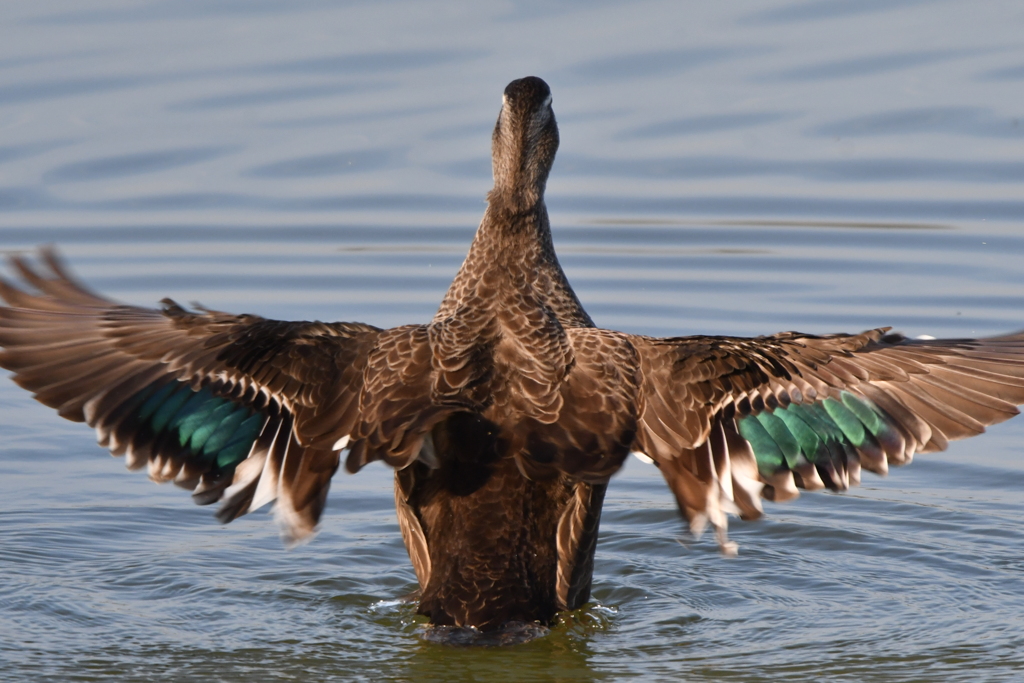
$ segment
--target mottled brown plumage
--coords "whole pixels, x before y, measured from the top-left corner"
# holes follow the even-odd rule
[[[150,477],[190,488],[197,503],[222,502],[218,516],[226,522],[274,500],[285,538],[299,541],[314,531],[342,452],[351,473],[377,459],[395,467],[395,511],[422,591],[420,609],[434,623],[496,628],[509,621],[551,621],[559,610],[578,608],[588,600],[601,507],[609,480],[631,450],[644,453],[658,464],[692,530],[713,524],[724,551],[734,550],[725,535],[728,512],[750,520],[762,514],[761,497],[784,501],[799,488],[841,490],[857,482],[862,467],[879,473],[1013,416],[1024,399],[1024,334],[981,340],[917,341],[875,330],[855,335],[816,336],[786,333],[752,339],[717,337],[650,338],[594,328],[556,260],[543,194],[559,140],[548,86],[528,77],[509,84],[493,137],[494,190],[468,255],[432,322],[384,330],[358,323],[281,322],[204,310],[189,312],[168,299],[160,311],[117,304],[87,291],[67,274],[52,252],[43,250],[41,272],[18,257],[12,263],[32,292],[1,281],[0,365],[13,371],[15,381],[67,418],[96,428],[100,442],[135,468],[148,466]]]

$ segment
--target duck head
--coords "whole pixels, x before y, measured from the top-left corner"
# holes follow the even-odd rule
[[[542,79],[532,76],[513,81],[505,88],[502,107],[492,137],[492,164],[494,179],[494,188],[489,197],[492,204],[501,204],[515,212],[529,210],[542,200],[546,183],[559,143],[558,129],[551,106],[551,90]]]

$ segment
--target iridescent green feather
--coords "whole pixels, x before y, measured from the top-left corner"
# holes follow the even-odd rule
[[[844,404],[832,398],[828,398],[823,402],[823,406],[834,422],[842,431],[849,443],[856,447],[862,446],[866,442],[868,433],[864,425],[853,412],[848,409]]]
[[[881,411],[873,402],[868,399],[857,396],[844,390],[841,396],[843,403],[861,422],[878,441],[883,442],[898,438],[895,428],[886,420]]]
[[[212,393],[208,388],[204,388],[197,392],[193,392],[187,388],[180,393],[186,394],[187,399],[174,415],[168,424],[168,428],[174,430],[179,430],[183,422],[187,420],[198,412],[204,409],[207,403],[213,399]]]
[[[795,467],[801,451],[801,447],[798,440],[790,430],[787,425],[779,416],[766,411],[758,414],[756,418],[771,438],[777,445],[785,459],[786,463],[790,468]]]
[[[785,410],[798,418],[813,432],[818,439],[817,448],[804,450],[804,456],[809,462],[817,464],[833,457],[832,448],[838,431],[831,423],[824,421],[818,413],[812,406],[793,404]]]
[[[769,476],[783,467],[793,468],[799,464],[801,456],[811,463],[823,466],[831,465],[838,470],[844,468],[846,461],[856,456],[856,449],[892,436],[894,429],[881,411],[869,400],[844,391],[840,400],[829,398],[815,404],[792,404],[772,412],[764,411],[757,415],[738,418],[737,423],[740,433],[751,445],[761,473]]]
[[[176,382],[169,382],[148,397],[138,413],[138,417],[143,421],[148,420],[164,402],[172,392],[182,385]],[[144,394],[150,391],[148,388],[139,394]]]
[[[219,428],[224,420],[228,418],[236,409],[234,403],[221,399],[214,399],[218,403],[211,410],[207,410],[195,417],[198,424],[193,431],[189,440],[189,445],[193,451],[199,453],[204,452],[204,444]],[[184,424],[181,432],[184,433]]]
[[[266,421],[266,417],[260,413],[256,413],[241,423],[227,443],[217,452],[216,463],[219,468],[225,468],[233,466],[247,457],[255,441],[260,434]]]
[[[237,429],[248,416],[248,411],[232,404],[227,403],[228,412],[217,424],[210,424],[209,435],[202,443],[198,443],[194,434],[192,441],[193,449],[201,449],[204,455],[215,454],[227,444]]]
[[[195,392],[183,382],[172,381],[158,388],[148,387],[140,392],[132,399],[139,405],[136,414],[141,422],[148,423],[154,434],[169,432],[180,446],[187,448],[193,458],[213,461],[215,468],[224,469],[233,467],[246,458],[266,422],[266,416],[228,399],[216,397],[208,387]]]
[[[844,446],[847,438],[844,432],[837,424],[823,403],[816,403],[806,407],[817,419],[821,427],[818,433],[822,435],[824,443],[827,447],[828,456],[835,468],[841,468],[846,457],[846,450]]]
[[[181,385],[177,390],[168,397],[157,409],[151,420],[151,425],[155,433],[159,434],[163,431],[182,406],[188,401],[192,393],[189,389]],[[172,383],[172,385],[179,383]]]
[[[759,420],[752,416],[747,416],[738,420],[738,428],[741,436],[749,442],[753,449],[759,472],[763,475],[770,476],[785,466],[785,459],[782,451],[774,440],[769,434]]]
[[[194,432],[210,419],[216,409],[223,405],[223,400],[212,397],[210,393],[199,392],[186,403],[172,421],[171,428],[177,429],[180,444],[185,447],[189,442]]]
[[[775,415],[784,422],[799,444],[801,453],[809,462],[814,462],[816,457],[825,446],[813,429],[801,416],[798,410],[793,410],[799,406],[791,406],[790,408],[776,410]]]

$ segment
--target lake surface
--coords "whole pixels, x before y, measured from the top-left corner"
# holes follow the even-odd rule
[[[1024,328],[1024,7],[1014,2],[811,0],[721,3],[521,2],[42,1],[0,4],[0,250],[15,251],[53,242],[90,286],[120,300],[150,306],[163,297],[287,319],[358,320],[382,326],[429,320],[466,251],[489,189],[489,137],[507,81],[533,73],[550,82],[563,140],[547,195],[559,255],[575,289],[599,325],[645,334],[831,332],[890,325],[910,335],[983,336]],[[8,381],[0,383],[0,680],[236,681],[335,680],[814,680],[885,681],[1018,680],[1024,666],[1024,419],[1004,424],[842,495],[814,493],[786,505],[767,504],[765,520],[731,525],[740,556],[723,559],[711,538],[690,539],[657,470],[632,460],[611,486],[603,520],[592,604],[532,643],[504,648],[456,648],[430,642],[406,595],[416,586],[394,517],[390,473],[381,465],[335,479],[319,537],[297,550],[284,551],[271,518],[260,511],[224,527],[180,490],[150,483],[95,447],[90,429],[62,421]]]

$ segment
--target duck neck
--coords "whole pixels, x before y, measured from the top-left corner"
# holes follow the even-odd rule
[[[510,125],[517,118],[516,114],[503,109],[492,135],[492,171],[495,185],[488,196],[490,206],[512,214],[520,214],[538,210],[544,212],[543,201],[546,184],[559,144],[559,136],[553,113],[533,124]]]
[[[514,210],[492,193],[488,198],[492,200],[485,213],[466,258],[451,285],[438,313],[438,317],[445,317],[455,310],[459,304],[476,294],[482,294],[479,288],[493,289],[499,280],[502,284],[497,291],[491,291],[485,300],[500,299],[504,289],[529,287],[532,273],[560,268],[554,253],[547,213],[542,200],[526,210]]]
[[[474,300],[476,306],[499,307],[507,305],[511,298],[526,293],[554,313],[564,326],[593,326],[592,322],[573,292],[556,258],[544,197],[546,183],[559,143],[557,126],[550,108],[527,117],[506,101],[492,136],[494,185],[488,196],[488,206],[467,257],[451,285],[435,317],[435,321],[451,317],[464,304]]]
[[[514,211],[499,200],[489,205],[466,258],[450,287],[435,317],[438,321],[455,314],[462,304],[475,299],[478,305],[503,306],[508,296],[515,296],[516,292],[528,291],[555,314],[562,324],[569,327],[589,327],[593,324],[569,284],[555,254],[547,212],[542,199],[525,211]]]
[[[506,215],[514,216],[538,212],[546,213],[543,200],[549,168],[547,165],[539,166],[527,158],[516,160],[519,155],[511,155],[512,159],[497,157],[493,160],[494,187],[488,194],[489,207]]]
[[[470,258],[477,251],[491,260],[492,265],[507,269],[519,267],[531,268],[541,264],[558,265],[554,250],[546,206],[542,198],[524,205],[492,190],[488,197],[488,206],[470,251]]]

